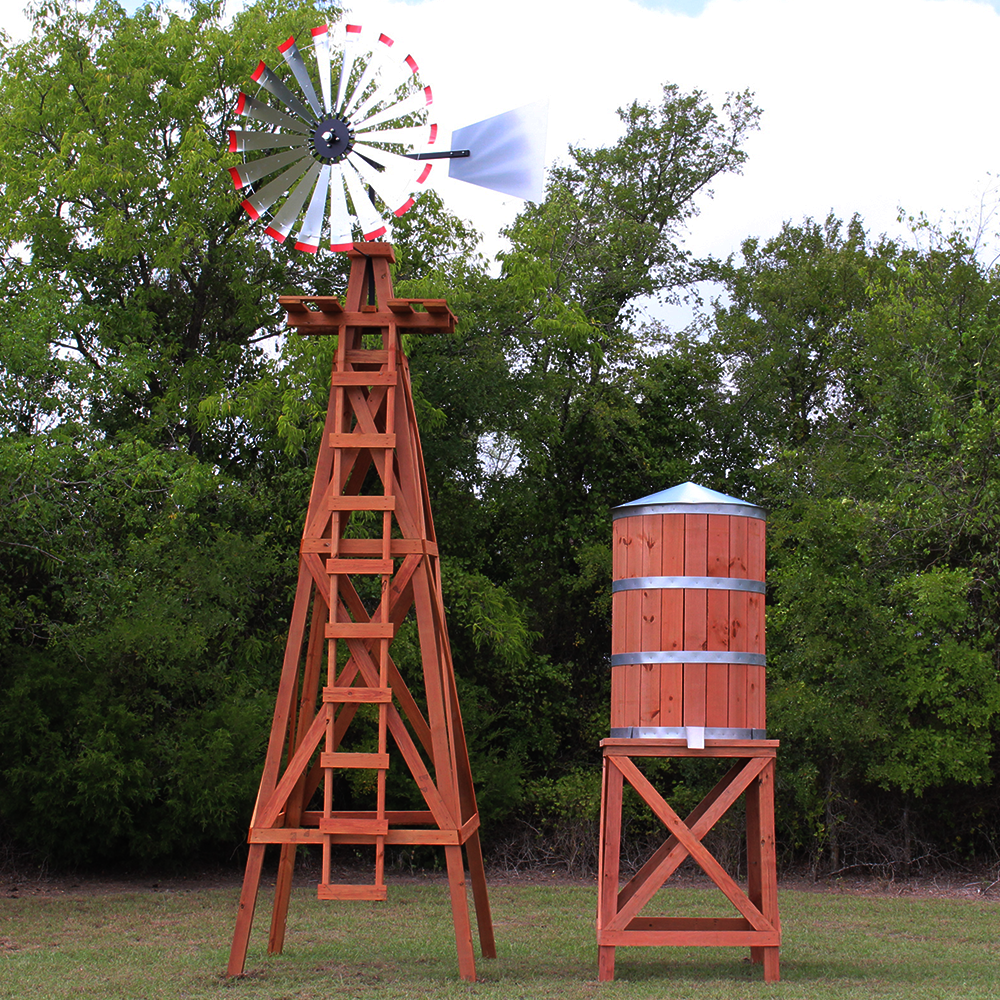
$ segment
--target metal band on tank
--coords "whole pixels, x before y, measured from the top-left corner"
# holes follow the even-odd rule
[[[678,589],[695,589],[740,591],[765,594],[765,584],[761,581],[739,578],[675,576],[677,577],[651,577],[625,578],[613,581],[612,593],[637,590]]]
[[[688,733],[685,727],[623,727],[610,729],[610,737],[614,739],[687,739]],[[718,728],[704,728],[704,738],[711,740],[717,739],[736,740],[762,740],[767,738],[766,729]]]
[[[648,651],[619,653],[611,656],[611,667],[626,665],[676,663],[741,664],[766,666],[766,655],[757,653],[721,651],[689,650],[672,650],[670,651]]]
[[[731,503],[669,503],[638,506],[623,505],[612,510],[613,521],[625,517],[634,517],[646,515],[671,514],[706,514],[747,517],[766,520],[766,514],[764,509],[756,506]]]

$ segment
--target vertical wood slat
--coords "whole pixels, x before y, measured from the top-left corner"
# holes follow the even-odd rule
[[[729,693],[730,675],[739,671],[741,664],[707,664],[706,675],[706,726],[724,728],[734,725],[729,718]],[[730,543],[731,517],[724,515],[708,515],[706,576],[723,577],[728,575],[730,560]],[[707,594],[707,649],[728,650],[730,646],[730,610],[731,590],[709,590]]]
[[[660,529],[661,516],[647,515],[641,518],[642,530],[637,575],[641,577],[661,576],[662,558],[662,539]],[[639,724],[645,726],[660,726],[660,678],[661,666],[657,664],[644,664],[640,668]],[[640,649],[658,649],[661,633],[661,589],[646,588],[637,592],[640,596]]]
[[[613,522],[613,573],[615,580],[627,577],[627,552],[630,541],[630,519],[620,519]],[[612,594],[612,654],[626,651],[625,640],[625,624],[628,619],[627,609],[628,593],[622,591]],[[623,727],[630,724],[626,721],[625,684],[625,669],[612,669],[611,685],[610,725],[615,728]]]
[[[661,727],[678,727],[683,725],[683,665],[679,663],[667,663],[660,666],[660,679]],[[684,576],[685,540],[683,515],[671,514],[660,514],[660,528],[663,539],[661,558],[662,576]],[[663,590],[661,597],[661,609],[662,631],[660,649],[666,651],[677,651],[684,648],[684,591],[680,589]]]
[[[708,592],[703,589],[691,589],[684,590],[684,649],[692,651],[708,649]],[[683,724],[698,726],[706,726],[707,692],[707,666],[703,663],[684,663]],[[685,514],[684,519],[685,542],[684,576],[707,577],[708,516],[704,514]]]
[[[642,595],[640,591],[630,590],[627,594],[627,619],[625,625],[625,635],[626,649],[641,649],[642,629],[641,607]],[[642,520],[637,518],[635,523],[631,526],[630,542],[627,548],[626,571],[629,578],[641,575],[643,549]],[[641,667],[637,665],[630,665],[625,668],[624,700],[628,712],[633,715],[637,713],[639,708]]]

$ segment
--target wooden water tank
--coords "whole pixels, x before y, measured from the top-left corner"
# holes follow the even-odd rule
[[[687,738],[689,747],[703,745],[702,739],[765,739],[765,655],[764,610],[765,514],[761,508],[691,483],[686,483],[613,509],[613,598],[611,736],[621,738]]]

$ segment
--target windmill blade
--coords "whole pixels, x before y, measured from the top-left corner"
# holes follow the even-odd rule
[[[301,149],[293,149],[247,163],[230,169],[236,188],[239,189],[291,164],[303,158],[308,163],[310,156]]]
[[[261,61],[251,78],[269,93],[283,103],[287,109],[300,117],[308,124],[312,124],[315,120],[315,116],[292,93],[284,83]]]
[[[279,46],[279,50],[290,69],[316,117],[322,117],[323,110],[304,62],[292,36],[283,45]]]
[[[331,165],[322,164],[320,170],[304,220],[298,232],[296,241],[294,245],[296,249],[307,252],[317,253],[321,238],[332,169]]]
[[[255,220],[264,215],[273,204],[290,189],[293,184],[308,170],[313,160],[308,156],[303,156],[301,159],[242,203],[242,207]]]
[[[452,138],[452,148],[470,149],[470,157],[452,159],[449,163],[449,177],[532,201],[541,201],[544,191],[543,171],[547,120],[547,101],[516,109],[454,131]]]
[[[388,53],[383,56],[382,67],[379,77],[379,86],[359,105],[351,110],[352,117],[362,119],[382,100],[394,100],[396,90],[411,76],[415,77],[418,71],[417,63],[410,54],[402,60],[398,61]],[[359,88],[359,96],[363,91]]]
[[[334,251],[345,251],[351,249],[353,245],[352,221],[346,200],[344,170],[342,166],[338,164],[333,166],[332,171],[330,189],[330,248]]]
[[[324,109],[329,115],[332,111],[331,72],[331,59],[329,31],[327,24],[311,29],[314,42],[314,52],[316,59],[323,99]]]
[[[364,120],[354,124],[355,131],[366,128],[370,129],[377,125],[392,122],[430,106],[434,102],[430,86],[425,86],[424,88]]]
[[[358,172],[362,179],[378,196],[390,211],[397,216],[405,213],[414,201],[409,195],[413,185],[413,169],[406,175],[396,171],[380,171],[373,167],[355,150],[349,157],[349,162]]]
[[[343,174],[355,213],[361,225],[363,236],[366,241],[373,240],[385,234],[387,230],[387,224],[370,200],[362,185],[358,173],[349,163],[344,165]]]
[[[334,111],[339,111],[343,108],[345,95],[356,57],[358,45],[363,26],[348,24],[345,27],[345,40],[342,63],[338,83],[338,91]]]
[[[325,165],[314,161],[286,199],[280,210],[273,217],[272,223],[264,232],[280,243],[284,242],[292,228],[310,194],[314,189],[320,173]]]
[[[368,130],[360,129],[355,129],[357,138],[367,143],[376,142],[376,143],[387,142],[398,143],[404,145],[433,145],[436,141],[438,133],[438,124],[407,126],[397,128]]]
[[[230,141],[229,152],[243,152],[285,147],[305,147],[309,141],[306,135],[235,130],[229,130]]]
[[[264,122],[275,127],[307,134],[310,129],[301,120],[288,114],[275,109],[253,97],[241,92],[239,98],[235,112],[251,120]]]
[[[384,168],[406,176],[412,179],[422,172],[422,177],[426,178],[432,163],[426,163],[363,143],[356,143],[351,156],[360,155],[368,158]],[[417,180],[416,183],[423,183],[423,180]]]
[[[370,57],[359,81],[344,105],[343,112],[348,115],[352,115],[354,109],[362,99],[371,84],[376,78],[381,76],[384,66],[388,61],[388,54],[393,42],[391,38],[383,33],[379,37],[371,53]],[[376,96],[380,91],[382,86],[376,85],[375,92]]]

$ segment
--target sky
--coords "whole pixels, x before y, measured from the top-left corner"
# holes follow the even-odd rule
[[[436,116],[444,130],[463,126],[530,102],[549,100],[547,161],[565,160],[569,142],[591,148],[613,142],[622,133],[615,109],[634,100],[655,104],[665,81],[702,91],[718,106],[729,92],[750,88],[763,112],[760,129],[745,145],[749,158],[742,175],[721,177],[689,228],[687,245],[693,252],[729,256],[747,236],[767,237],[778,232],[783,221],[859,213],[872,233],[900,234],[899,209],[949,224],[979,216],[981,204],[992,207],[1000,162],[996,70],[1000,41],[1000,1],[972,0],[506,0],[500,5],[465,0],[352,0],[351,20],[384,30],[411,51],[434,91]],[[455,182],[441,189],[449,207],[484,231],[488,251],[498,247],[497,230],[512,219],[523,204],[516,199]],[[0,25],[17,38],[25,35],[20,0],[0,0]]]

